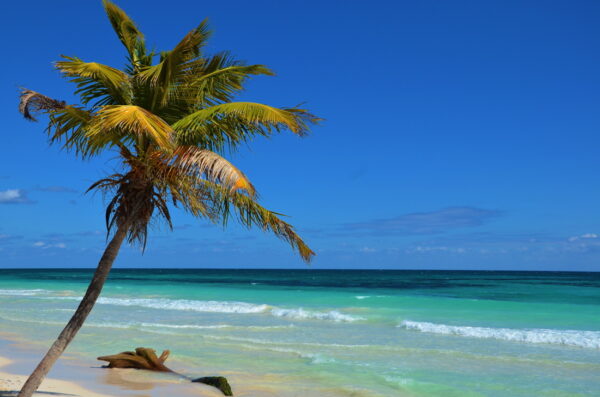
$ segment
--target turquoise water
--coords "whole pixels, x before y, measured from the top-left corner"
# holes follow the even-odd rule
[[[399,271],[155,270],[118,269],[113,271],[97,306],[69,351],[91,357],[144,346],[171,350],[170,366],[189,374],[223,374],[229,377],[234,389],[247,390],[244,396],[351,396],[355,397],[404,396],[600,396],[600,273]],[[92,274],[89,270],[26,270],[0,270],[0,331],[17,333],[26,339],[44,346],[51,342],[78,303]]]

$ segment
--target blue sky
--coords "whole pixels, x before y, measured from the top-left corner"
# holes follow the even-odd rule
[[[600,157],[598,153],[600,122],[600,1],[304,1],[202,2],[186,0],[163,2],[124,0],[116,2],[130,14],[156,49],[168,49],[207,16],[215,33],[206,51],[231,50],[239,59],[270,66],[278,76],[254,78],[242,98],[284,107],[304,102],[310,110],[327,120],[303,140],[289,133],[256,142],[230,159],[250,176],[267,208],[285,213],[317,253],[312,268],[364,268],[574,270],[600,270]],[[75,103],[71,87],[51,66],[63,54],[117,66],[124,65],[124,52],[104,14],[99,1],[38,1],[4,3],[0,27],[4,39],[0,94],[3,117],[0,156],[0,267],[95,266],[104,246],[103,198],[83,193],[90,184],[114,169],[110,155],[85,162],[47,143],[42,124],[25,122],[16,111],[19,85]],[[283,242],[258,230],[248,231],[234,225],[225,230],[176,212],[174,232],[156,224],[145,255],[127,246],[117,262],[120,267],[306,267]]]

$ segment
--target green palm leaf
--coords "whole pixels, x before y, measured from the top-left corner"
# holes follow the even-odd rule
[[[120,104],[127,104],[131,103],[132,95],[129,76],[125,73],[109,66],[93,62],[84,62],[78,58],[63,56],[64,60],[55,63],[56,67],[73,82],[77,85],[78,89],[75,93],[81,96],[82,103],[86,104],[92,101],[97,101],[95,105]]]
[[[263,65],[247,65],[232,58],[228,52],[223,52],[206,59],[201,59],[192,63],[187,67],[174,95],[176,101],[185,101],[190,109],[196,110],[200,107],[231,101],[236,94],[243,90],[244,83],[251,75],[266,75],[273,76],[274,74],[270,69]]]
[[[142,81],[149,84],[153,92],[152,101],[149,105],[153,108],[165,105],[170,90],[185,68],[187,63],[192,61],[199,56],[202,47],[210,35],[208,27],[207,20],[203,20],[198,27],[187,34],[178,44],[173,50],[165,53],[161,57],[161,62],[139,73],[136,77]]]
[[[300,136],[304,136],[308,131],[308,123],[314,123],[320,120],[305,110],[296,108],[281,109],[258,103],[244,102],[232,102],[213,106],[195,112],[181,119],[172,125],[176,133],[176,139],[182,144],[197,145],[211,149],[220,150],[227,145],[234,147],[257,135],[267,136],[284,129],[288,129]]]
[[[239,221],[244,225],[248,227],[256,226],[266,231],[270,231],[296,249],[302,258],[308,263],[315,254],[295,231],[294,227],[279,218],[279,213],[273,212],[263,207],[259,204],[251,197],[235,192],[231,192],[218,185],[204,182],[204,185],[210,189],[212,203],[218,210],[218,214],[225,225],[232,215],[236,215]]]
[[[103,5],[110,22],[113,28],[120,40],[126,48],[132,57],[136,52],[138,42],[143,41],[143,34],[138,29],[133,21],[126,13],[112,2],[108,0],[103,0]]]
[[[172,149],[171,139],[172,131],[171,127],[159,117],[141,107],[133,105],[111,105],[102,107],[91,122],[87,130],[87,134],[92,137],[99,139],[104,138],[107,142],[119,139],[136,144],[138,148],[147,140],[167,151]]]
[[[93,113],[88,111],[83,108],[74,106],[66,106],[66,107],[51,114],[48,128],[48,132],[52,142],[63,141],[65,149],[73,149],[77,152],[85,156],[97,153],[101,148],[98,142],[94,142],[88,135],[86,129],[93,117]]]

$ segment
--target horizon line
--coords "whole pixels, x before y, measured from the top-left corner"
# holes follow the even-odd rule
[[[111,270],[207,270],[243,270],[280,271],[284,270],[293,271],[380,271],[384,272],[389,271],[421,271],[434,272],[438,271],[465,272],[504,272],[529,273],[600,273],[600,270],[525,270],[503,269],[442,269],[420,268],[393,269],[383,268],[288,268],[258,268],[236,267],[226,268],[228,267],[116,267]],[[0,267],[0,271],[5,270],[94,270],[95,267],[5,267]]]

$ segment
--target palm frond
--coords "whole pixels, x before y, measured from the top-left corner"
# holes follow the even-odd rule
[[[202,47],[206,42],[210,34],[208,27],[207,20],[203,20],[198,27],[187,34],[177,45],[174,49],[163,54],[160,62],[156,65],[152,66],[141,72],[137,76],[140,80],[149,84],[153,89],[154,93],[151,108],[164,105],[166,101],[172,85],[176,80],[188,62],[199,56]]]
[[[36,121],[38,120],[32,115],[39,112],[46,113],[62,109],[66,106],[66,102],[53,99],[37,92],[23,88],[21,91],[19,106],[19,112],[23,115],[25,119],[32,121]]]
[[[224,224],[226,224],[231,215],[237,215],[238,220],[247,227],[257,226],[266,231],[270,231],[296,249],[304,261],[309,262],[315,254],[295,231],[293,226],[282,220],[278,216],[279,214],[271,211],[263,207],[259,204],[251,197],[235,192],[231,192],[218,185],[207,182],[204,183],[211,193],[211,198],[215,207],[218,211]]]
[[[181,204],[184,209],[195,217],[205,217],[213,221],[215,220],[215,212],[208,200],[208,195],[205,188],[197,183],[197,178],[184,172],[173,172],[171,170],[160,175],[156,182],[165,192],[168,191],[172,201],[175,206]]]
[[[106,13],[115,32],[120,40],[126,48],[130,56],[134,56],[139,48],[138,43],[143,41],[143,34],[138,29],[133,21],[124,11],[109,0],[103,0],[103,5]]]
[[[116,136],[125,141],[133,141],[138,143],[147,139],[165,150],[172,150],[172,145],[171,140],[172,128],[159,117],[155,115],[143,108],[133,105],[112,105],[102,107],[98,112],[90,124],[87,135],[101,139],[103,137],[108,140],[113,140]]]
[[[191,145],[198,145],[208,149],[220,151],[226,146],[233,148],[257,135],[268,136],[287,128],[300,136],[305,136],[308,131],[308,124],[315,123],[321,120],[305,110],[296,108],[289,108],[281,109],[257,103],[243,102],[231,102],[206,108],[193,113],[175,122],[172,126],[176,133],[176,139],[180,144]]]
[[[231,101],[236,94],[243,90],[244,83],[251,75],[275,75],[272,71],[263,65],[246,65],[242,62],[233,58],[228,52],[221,52],[209,58],[199,58],[187,64],[177,83],[177,89],[170,94],[175,101],[185,101],[189,109],[195,110],[208,106]]]
[[[192,175],[197,178],[205,178],[210,181],[217,183],[228,188],[232,191],[243,190],[252,196],[256,193],[254,187],[243,173],[226,159],[214,152],[192,146],[181,146],[174,152],[173,169],[182,170],[185,174]]]
[[[109,66],[93,62],[85,62],[78,58],[63,56],[65,60],[56,62],[55,65],[64,75],[71,78],[71,81],[77,85],[78,89],[75,93],[81,95],[82,103],[86,104],[95,100],[97,105],[124,104],[130,104],[132,99],[132,95],[129,76],[125,73]]]
[[[272,71],[263,65],[237,65],[235,66],[229,66],[199,75],[195,74],[194,77],[190,77],[177,89],[176,100],[185,100],[191,108],[205,107],[205,105],[214,105],[219,103],[228,102],[232,100],[234,96],[243,90],[245,81],[252,75],[274,75]]]
[[[67,106],[64,108],[51,113],[47,131],[52,142],[64,141],[64,148],[69,149],[73,149],[77,152],[85,156],[96,152],[101,149],[92,138],[87,135],[87,127],[93,118],[93,114],[83,108],[74,106]]]

